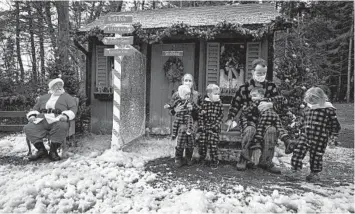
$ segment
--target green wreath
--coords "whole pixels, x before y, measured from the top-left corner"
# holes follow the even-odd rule
[[[182,60],[177,57],[169,57],[169,58],[165,63],[163,67],[165,74],[169,82],[173,82],[173,83],[181,80],[181,79],[184,74],[184,68]]]

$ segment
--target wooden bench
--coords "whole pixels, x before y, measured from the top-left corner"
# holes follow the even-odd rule
[[[0,111],[0,118],[26,118],[26,112],[24,111]],[[18,132],[22,131],[25,124],[10,124],[8,125],[0,124],[0,132]]]

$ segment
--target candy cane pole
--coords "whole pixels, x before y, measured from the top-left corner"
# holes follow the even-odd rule
[[[120,129],[120,116],[121,94],[121,64],[122,56],[115,56],[114,59],[114,69],[112,73],[113,83],[113,114],[113,125],[112,134],[111,149],[120,149],[123,145],[122,136],[121,138]],[[115,37],[122,37],[118,34],[115,34]],[[114,48],[118,48],[117,44]]]

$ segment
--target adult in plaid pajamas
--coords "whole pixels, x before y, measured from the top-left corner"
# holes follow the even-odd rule
[[[184,149],[185,151],[185,158],[188,165],[193,164],[191,160],[193,152],[193,147],[195,143],[195,139],[197,128],[198,111],[197,108],[193,108],[192,112],[192,116],[194,123],[194,128],[190,136],[186,132],[186,127],[181,127],[178,131],[177,141],[177,145],[175,148],[175,163],[177,167],[180,167],[184,164],[183,159]],[[194,90],[194,80],[192,74],[185,74],[182,79],[182,85],[186,85],[190,87],[191,91],[190,101],[196,106],[199,107],[202,101],[202,97],[198,92]],[[184,109],[182,105],[178,105],[169,111],[172,116],[174,116]],[[179,98],[178,92],[175,92],[171,97],[172,103]]]
[[[301,135],[299,141],[294,150],[291,160],[292,171],[289,177],[297,179],[299,171],[302,167],[302,162],[308,150],[310,157],[310,167],[311,173],[306,178],[307,181],[320,181],[319,174],[322,170],[323,156],[327,146],[328,141],[335,141],[341,128],[337,118],[335,107],[329,102],[327,96],[321,88],[317,87],[312,87],[306,92],[304,100],[307,104],[303,117],[301,127]]]
[[[198,126],[198,131],[200,134],[198,141],[199,141],[199,149],[200,159],[204,163],[206,156],[208,147],[210,151],[211,163],[211,168],[216,169],[218,165],[218,159],[217,154],[218,150],[219,134],[221,130],[221,124],[223,116],[223,108],[222,103],[220,99],[220,89],[217,85],[213,84],[209,84],[206,89],[207,97],[202,102],[199,113]]]
[[[252,72],[253,78],[240,87],[239,88],[232,100],[228,116],[227,125],[230,126],[234,117],[236,116],[240,109],[241,109],[245,106],[249,106],[252,104],[252,100],[250,96],[250,92],[253,88],[258,87],[265,89],[264,97],[269,98],[279,96],[281,97],[275,102],[266,102],[264,101],[259,104],[258,109],[262,112],[272,108],[277,112],[279,112],[284,108],[287,103],[286,99],[280,96],[275,84],[266,80],[266,76],[267,68],[265,60],[261,59],[257,59],[252,62]],[[281,170],[272,163],[272,159],[274,155],[274,151],[277,141],[278,135],[276,127],[270,126],[265,129],[264,137],[264,141],[260,159],[259,166],[273,173],[281,174]],[[242,129],[243,143],[247,143],[252,140],[256,132],[257,122],[258,122],[257,118],[251,120],[241,114],[240,121]],[[243,164],[238,169],[245,169],[245,164]]]
[[[175,118],[172,127],[172,140],[175,140],[178,134],[178,129],[183,125],[187,128],[186,130],[186,134],[190,136],[193,131],[193,125],[192,110],[198,108],[194,103],[189,100],[191,92],[191,89],[186,85],[180,85],[178,89],[179,98],[173,101],[173,103],[164,105],[164,108],[167,108],[171,110],[180,105],[184,108],[179,112],[175,114]]]

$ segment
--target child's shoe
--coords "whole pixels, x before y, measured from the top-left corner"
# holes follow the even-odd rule
[[[186,159],[186,163],[188,167],[189,166],[193,165],[193,163],[192,159]]]
[[[217,169],[218,167],[218,161],[215,161],[211,162],[210,166],[212,170],[213,169]]]
[[[183,166],[183,163],[181,159],[175,159],[175,165],[178,169],[179,168]]]
[[[301,180],[301,174],[300,170],[298,170],[292,169],[292,170],[288,172],[289,173],[285,175],[286,179],[287,180],[292,181],[296,181]]]
[[[296,143],[292,140],[287,140],[284,142],[285,146],[285,154],[291,154],[295,148],[296,147]]]
[[[246,160],[242,159],[241,159],[237,162],[236,167],[236,168],[238,171],[242,171],[246,170]]]
[[[320,181],[320,177],[318,172],[312,172],[307,176],[306,177],[306,181],[311,182],[318,182]]]

